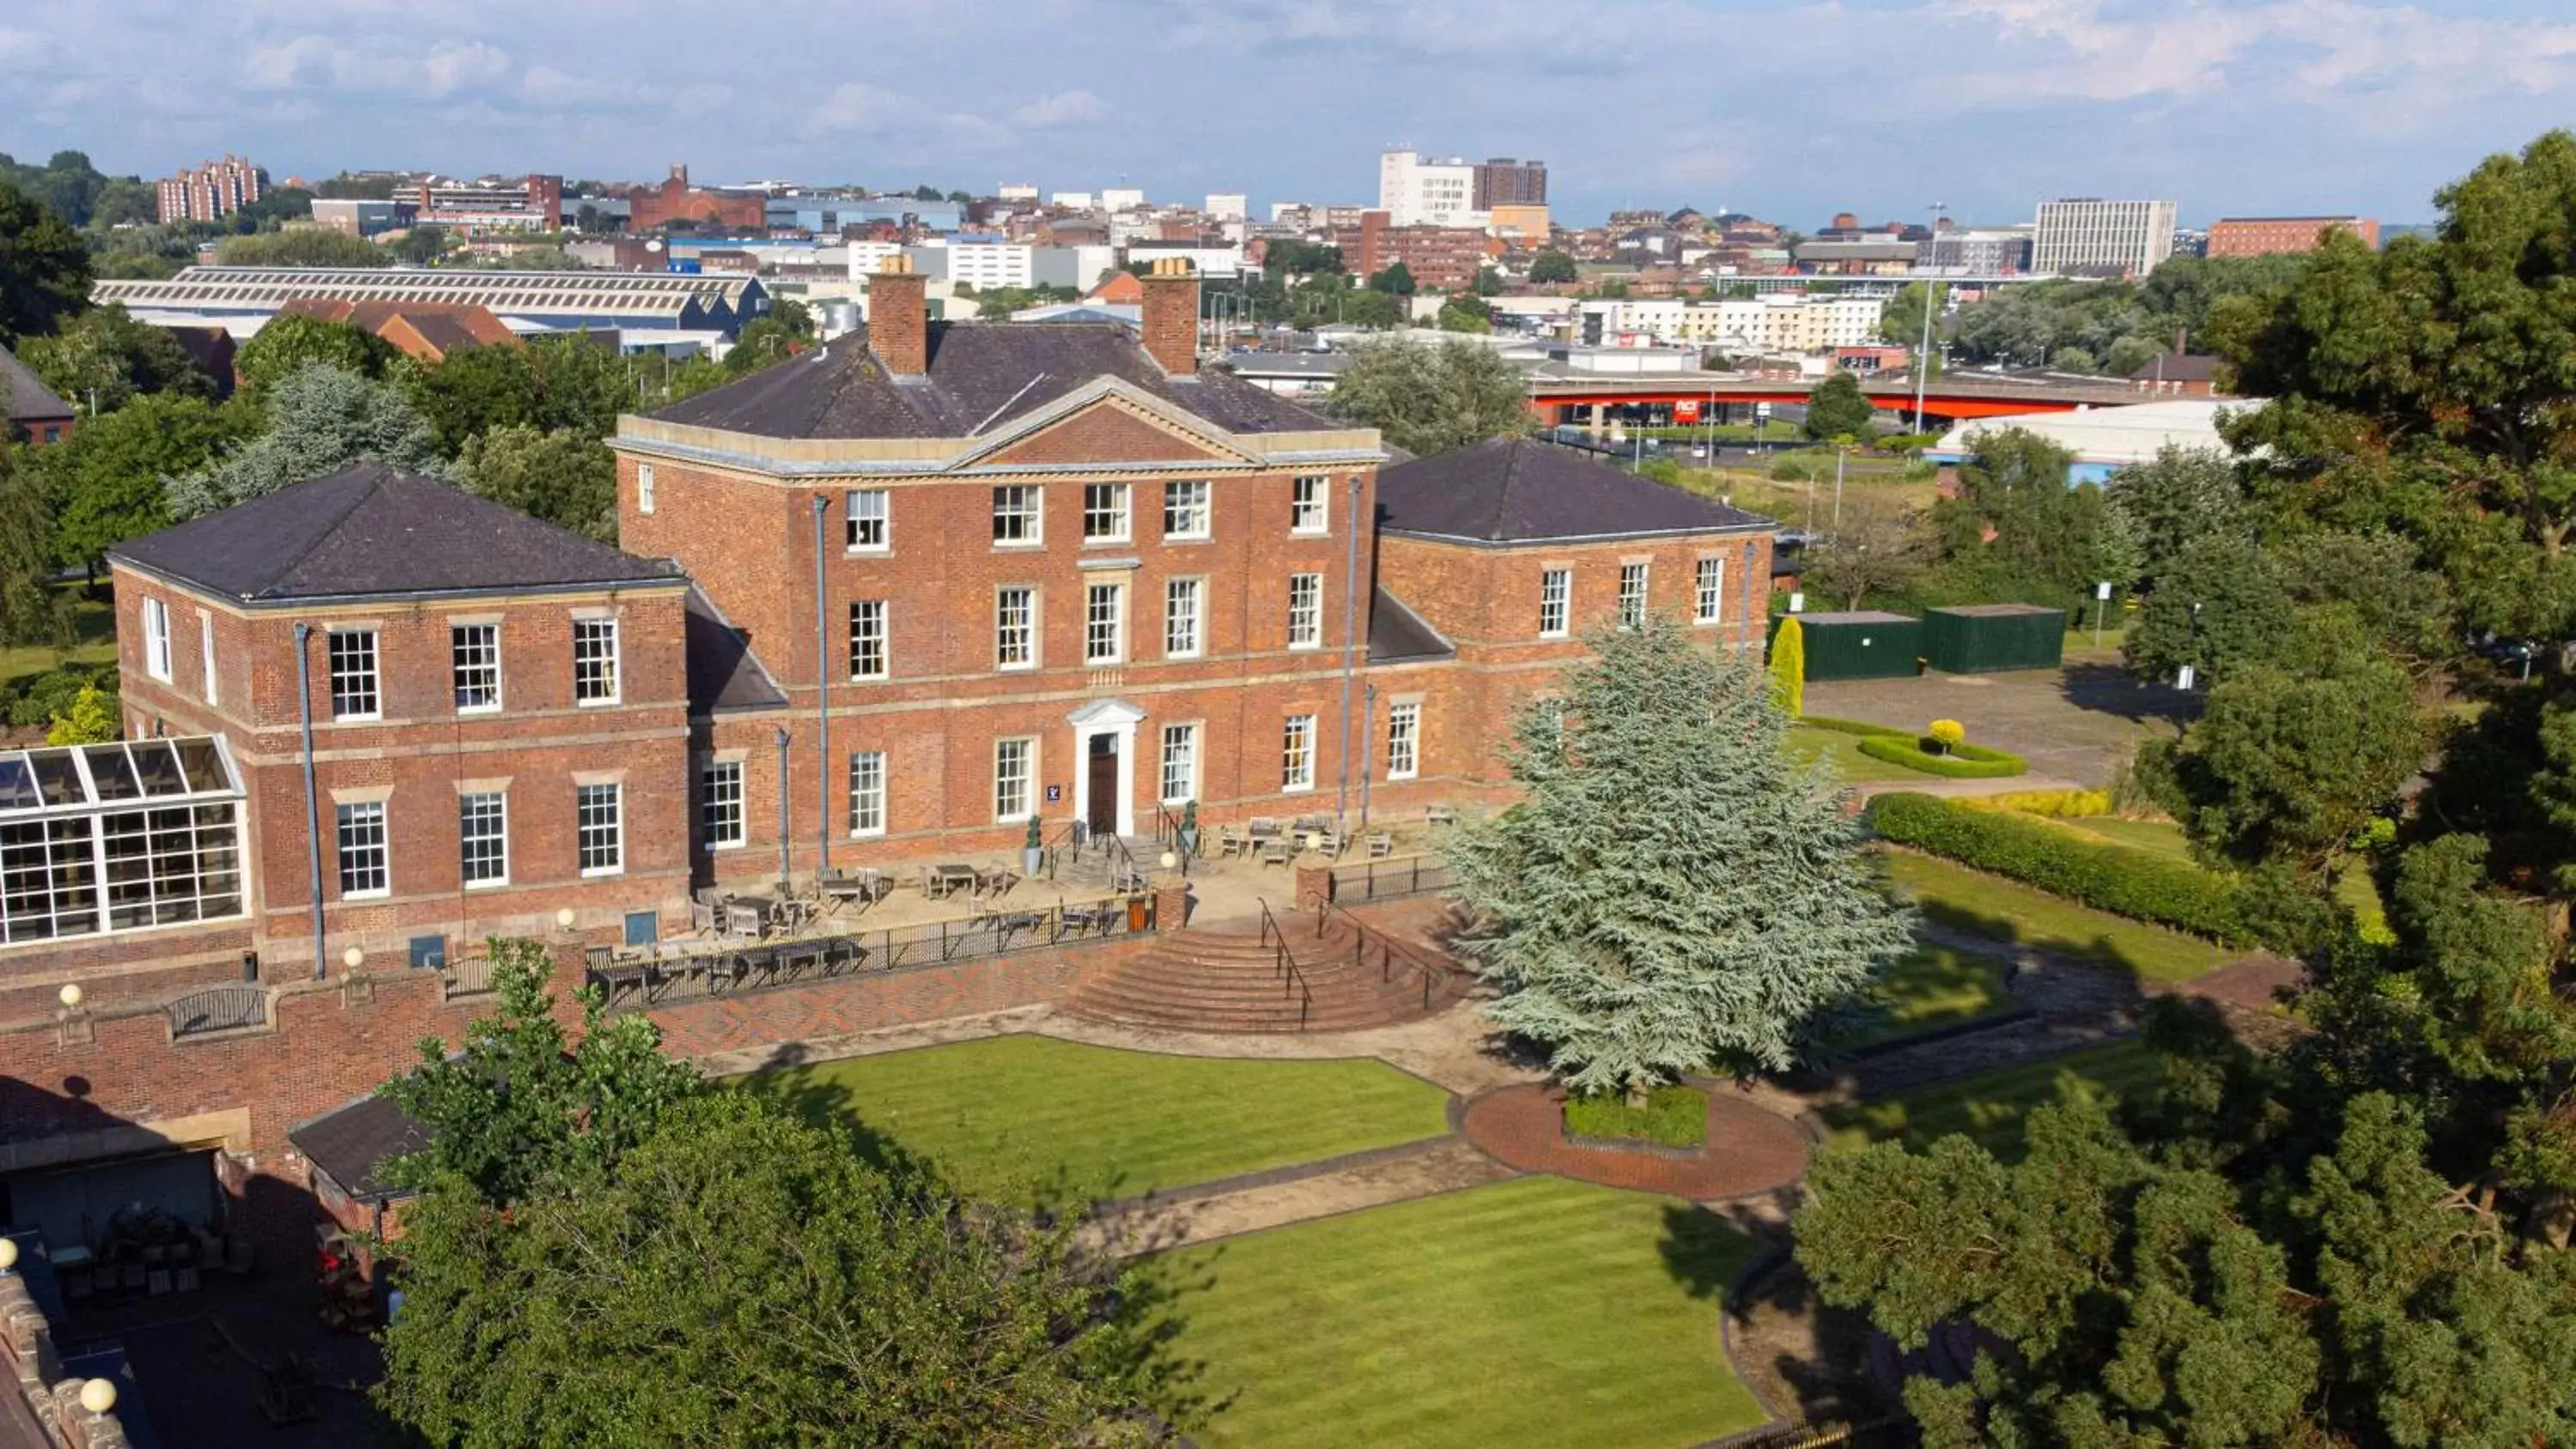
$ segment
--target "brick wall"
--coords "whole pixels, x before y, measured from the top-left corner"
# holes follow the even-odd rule
[[[251,611],[121,567],[113,575],[128,727],[143,733],[222,734],[244,779],[250,941],[272,980],[310,973],[310,835],[320,833],[327,960],[351,946],[399,965],[412,935],[446,934],[452,947],[489,935],[551,930],[557,910],[570,906],[589,925],[634,909],[681,910],[689,876],[689,747],[682,586],[671,584],[558,594]],[[383,799],[389,840],[390,893],[347,902],[340,895],[335,807],[345,799]],[[457,798],[467,784],[508,797],[509,883],[466,890],[461,879]],[[380,719],[332,720],[326,631],[336,625],[377,631]],[[623,786],[624,870],[618,875],[583,878],[575,852],[575,786],[614,780]],[[503,707],[462,715],[454,706],[450,626],[467,620],[499,623]],[[573,697],[572,630],[575,617],[613,616],[618,624],[619,700],[611,706],[580,705]],[[295,626],[308,622],[318,812],[308,811],[303,780]],[[145,597],[162,599],[172,621],[172,677],[156,681],[145,670],[140,612]],[[213,630],[216,697],[206,699],[202,617]]]

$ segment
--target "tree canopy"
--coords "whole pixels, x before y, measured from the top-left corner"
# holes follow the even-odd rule
[[[1866,439],[1871,433],[1877,408],[1861,388],[1857,375],[1839,368],[1826,376],[1809,393],[1803,430],[1810,439],[1830,441],[1839,438]]]
[[[388,1375],[374,1393],[393,1417],[433,1442],[482,1449],[521,1445],[916,1443],[1019,1445],[1147,1443],[1162,1437],[1145,1410],[1182,1411],[1181,1379],[1154,1346],[1154,1293],[1081,1244],[1078,1215],[1041,1227],[1024,1211],[961,1198],[911,1165],[880,1166],[863,1157],[846,1127],[804,1121],[762,1087],[714,1091],[689,1068],[662,1058],[648,1017],[610,1017],[588,996],[579,1035],[568,1033],[543,985],[547,953],[532,941],[493,943],[497,1009],[471,1026],[459,1052],[425,1040],[419,1066],[381,1089],[422,1127],[427,1145],[388,1168],[392,1180],[418,1187],[396,1243],[404,1309],[383,1334]]]
[[[77,232],[61,216],[13,186],[0,181],[0,345],[14,346],[20,339],[54,333],[66,319],[87,308],[91,275],[87,249]]]
[[[204,469],[257,434],[262,420],[254,407],[213,405],[203,398],[178,392],[137,397],[116,411],[84,422],[68,439],[31,457],[30,465],[43,474],[54,515],[53,555],[58,565],[95,568],[110,547],[173,523],[168,490],[173,479]]]
[[[444,476],[448,467],[438,452],[432,430],[396,389],[325,362],[312,362],[284,376],[268,388],[262,400],[267,424],[265,432],[210,465],[173,480],[168,491],[173,517],[184,520],[259,497],[365,460],[432,476]]]
[[[1461,831],[1449,852],[1469,922],[1455,945],[1496,994],[1487,1011],[1496,1024],[1545,1048],[1554,1073],[1575,1091],[1638,1090],[1685,1072],[1786,1068],[1820,1027],[1861,995],[1910,941],[1910,920],[1880,886],[1826,776],[1788,749],[1789,719],[1752,663],[1697,647],[1673,621],[1651,615],[1641,626],[1592,634],[1594,657],[1567,668],[1560,698],[1535,702],[1518,716],[1504,760],[1523,798],[1510,809]]]
[[[1573,258],[1562,251],[1549,250],[1538,253],[1532,260],[1528,275],[1530,282],[1541,284],[1573,283],[1579,279],[1579,270]]]
[[[1430,455],[1495,437],[1527,431],[1531,424],[1525,381],[1518,370],[1488,347],[1460,340],[1431,344],[1401,334],[1361,346],[1336,381],[1327,405],[1336,415],[1379,430],[1389,443],[1417,455]]]
[[[458,478],[467,491],[604,542],[617,541],[617,486],[614,454],[595,437],[574,429],[542,430],[530,424],[504,424],[469,438],[459,459]]]
[[[121,304],[111,304],[86,310],[64,323],[55,335],[25,339],[17,350],[20,357],[57,395],[86,404],[94,414],[114,411],[139,394],[166,393],[212,398],[218,391],[217,380],[206,373],[167,330],[136,322]]]
[[[226,237],[217,245],[217,260],[222,265],[320,267],[382,267],[392,260],[386,249],[361,237],[329,227],[301,226],[295,228]]]
[[[368,379],[381,378],[401,355],[391,344],[364,328],[299,312],[282,312],[270,319],[236,354],[235,370],[245,388],[256,392],[312,364],[326,364]]]
[[[2565,924],[2576,903],[2576,678],[2562,652],[2543,651],[2528,680],[2466,647],[2487,629],[2565,646],[2576,632],[2576,573],[2563,554],[2575,517],[2576,137],[2559,131],[2443,190],[2438,234],[2376,252],[2336,236],[2277,287],[2207,299],[2207,327],[2261,406],[2231,424],[2233,494],[2207,460],[2164,459],[2117,508],[2136,530],[2147,598],[2127,645],[2139,673],[2200,661],[2211,683],[2200,719],[2141,758],[2138,774],[2240,896],[2301,954],[2295,1033],[2261,1052],[2239,1043],[2224,1022],[2171,1003],[2149,1012],[2162,1077],[2106,1113],[2078,1104],[2037,1113],[1999,1154],[1956,1138],[1826,1159],[1798,1225],[1799,1253],[1828,1302],[1854,1305],[1906,1343],[1945,1323],[1987,1336],[1971,1383],[1908,1385],[1929,1445],[2164,1443],[2520,1448],[2576,1435],[2576,1067],[2576,965]],[[2364,931],[2332,892],[2364,870],[2385,908],[2385,928]]]

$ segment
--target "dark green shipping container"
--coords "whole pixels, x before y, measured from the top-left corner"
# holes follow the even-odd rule
[[[1863,611],[1799,614],[1805,663],[1804,677],[1809,681],[1907,676],[1916,673],[1922,652],[1922,624],[1911,617],[1887,612]],[[1776,636],[1779,620],[1775,619],[1772,632]]]
[[[1985,604],[1927,609],[1923,622],[1924,653],[1932,670],[1968,674],[2027,669],[2055,669],[2061,666],[2066,622],[2065,610],[2026,604]]]

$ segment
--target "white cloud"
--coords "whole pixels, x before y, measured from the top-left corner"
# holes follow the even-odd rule
[[[383,36],[344,41],[307,33],[282,43],[254,47],[244,64],[244,80],[253,90],[284,91],[323,87],[339,91],[367,91],[441,99],[505,80],[512,64],[506,51],[482,42],[440,41],[422,50]]]
[[[810,134],[851,132],[884,134],[919,121],[923,112],[917,103],[898,92],[863,81],[847,81],[836,86],[820,104],[804,112],[804,129]]]
[[[1098,122],[1107,116],[1109,108],[1099,97],[1087,90],[1076,89],[1042,95],[1012,112],[1011,119],[1015,125],[1028,129],[1045,129]]]

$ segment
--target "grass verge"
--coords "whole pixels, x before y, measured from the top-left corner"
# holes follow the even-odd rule
[[[745,1089],[770,1093],[816,1120],[847,1122],[879,1158],[908,1155],[927,1159],[968,1192],[1020,1200],[1125,1197],[1439,1136],[1448,1132],[1446,1092],[1373,1060],[1243,1060],[1160,1055],[1016,1035],[820,1063],[741,1079]]]
[[[1831,763],[1839,780],[1846,783],[1858,781],[1908,781],[1921,779],[1920,773],[1900,765],[1874,758],[1859,749],[1864,737],[1803,725],[1791,728],[1788,745],[1805,760],[1825,759]]]
[[[2238,949],[2082,906],[2027,886],[1933,857],[1891,850],[1886,857],[1891,879],[1911,896],[1929,919],[1951,928],[2126,969],[2144,979],[2169,982],[2190,980],[2244,954]]]
[[[1962,1132],[2007,1161],[2020,1157],[2022,1121],[2034,1107],[2081,1096],[2104,1100],[2153,1084],[2160,1070],[2160,1057],[2141,1042],[2124,1041],[1946,1082],[1912,1092],[1824,1111],[1828,1151],[1850,1151],[1874,1142],[1893,1140],[1919,1150],[1938,1137]]]
[[[1728,1365],[1720,1339],[1724,1289],[1756,1251],[1754,1243],[1706,1211],[1683,1203],[1547,1177],[1528,1177],[1259,1233],[1167,1256],[1154,1266],[1182,1281],[1176,1353],[1205,1365],[1199,1389],[1222,1406],[1192,1439],[1213,1449],[1367,1445],[1374,1449],[1479,1449],[1493,1445],[1686,1445],[1712,1441],[1762,1423],[1765,1414]]]
[[[1898,959],[1880,982],[1876,997],[1885,1014],[1857,1030],[1833,1037],[1833,1047],[1849,1050],[1997,1013],[2011,1006],[2003,964],[1989,956],[1942,946],[1921,946]]]
[[[1563,1108],[1566,1129],[1580,1136],[1642,1142],[1671,1147],[1698,1147],[1705,1144],[1708,1100],[1699,1090],[1675,1083],[1650,1090],[1644,1108],[1632,1108],[1622,1093],[1609,1092],[1569,1097]]]

